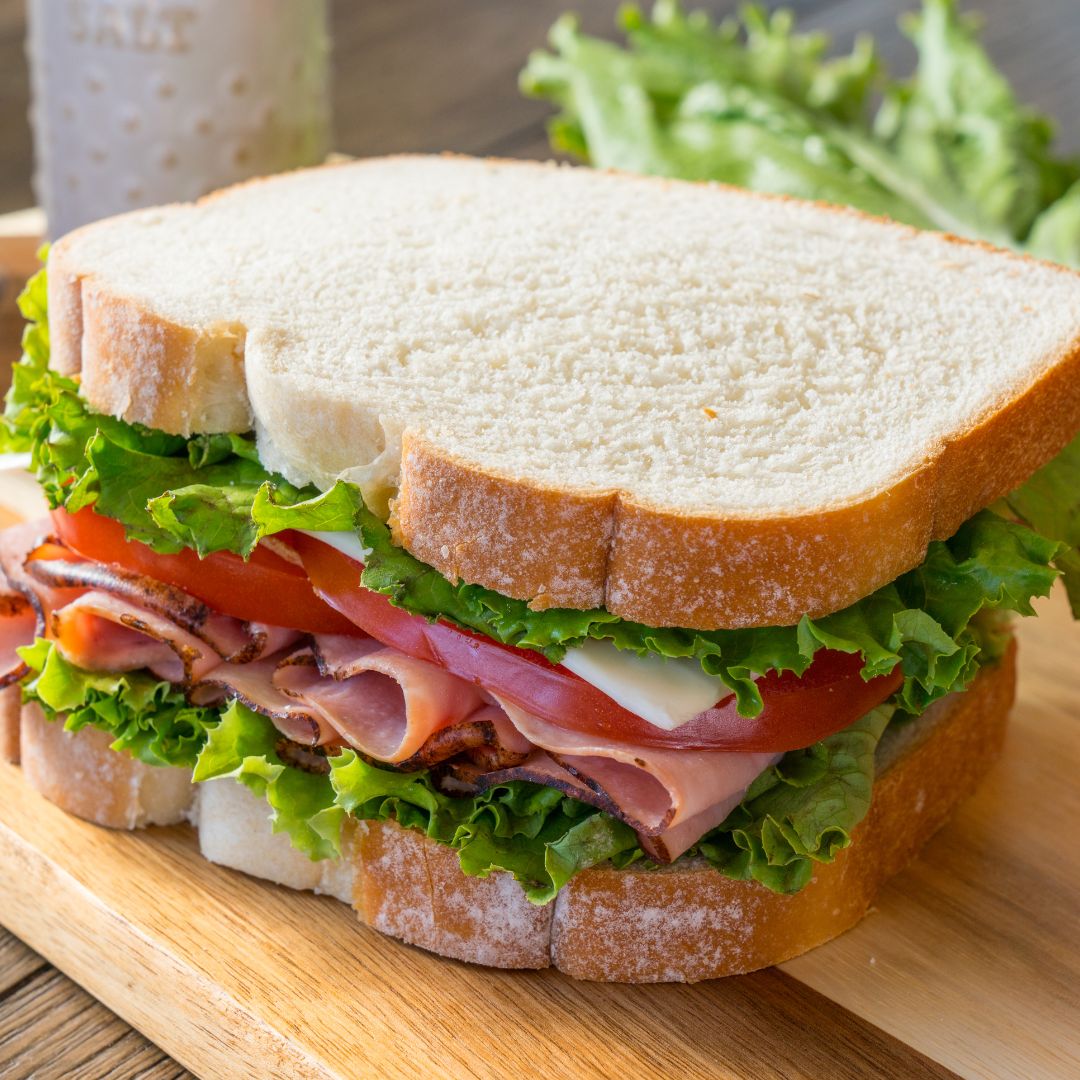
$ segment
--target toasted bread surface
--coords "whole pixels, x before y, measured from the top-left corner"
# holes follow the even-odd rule
[[[81,373],[83,392],[97,409],[174,432],[257,429],[264,463],[296,480],[328,485],[340,474],[357,482],[374,506],[393,498],[396,538],[439,571],[543,606],[600,607],[649,624],[709,628],[785,624],[843,608],[922,560],[929,540],[949,536],[964,519],[1026,478],[1080,430],[1080,275],[1004,252],[826,207],[720,187],[531,164],[448,158],[390,158],[307,171],[231,188],[198,204],[143,211],[80,229],[55,244],[49,259],[54,364]]]

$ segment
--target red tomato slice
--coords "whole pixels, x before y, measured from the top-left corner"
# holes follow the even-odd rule
[[[126,540],[121,524],[88,508],[73,514],[57,509],[50,514],[58,535],[75,552],[95,561],[112,564],[172,584],[210,605],[215,611],[248,621],[267,623],[315,633],[357,634],[356,626],[315,595],[303,568],[259,546],[247,561],[229,552],[218,552],[201,559],[190,549],[171,555],[158,554],[142,543]]]
[[[833,651],[821,651],[802,677],[772,672],[757,681],[765,706],[756,718],[739,717],[733,693],[687,724],[668,733],[623,708],[584,680],[533,651],[511,647],[441,621],[432,623],[393,606],[385,597],[359,586],[362,565],[320,541],[298,533],[282,533],[300,557],[317,594],[371,636],[410,655],[434,663],[539,716],[570,729],[658,748],[779,752],[804,747],[847,726],[888,697],[903,681],[900,671],[866,682],[860,677],[861,658]]]

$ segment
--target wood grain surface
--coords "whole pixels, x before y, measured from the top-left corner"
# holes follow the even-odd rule
[[[180,1080],[191,1075],[167,1055],[6,931],[0,931],[0,1068],[0,1075],[10,1080],[27,1075],[41,1080],[109,1077],[118,1080]],[[47,1060],[42,1054],[48,1048]]]
[[[16,887],[48,880],[74,905],[53,926],[35,890],[19,911],[40,956],[0,929],[0,1077],[173,1077],[187,1073],[125,1022],[136,1023],[203,1076],[268,1074],[244,1057],[222,1057],[211,1015],[224,1009],[232,1035],[250,994],[282,1011],[280,983],[308,991],[301,967],[341,974],[340,995],[361,978],[384,979],[383,998],[360,997],[343,1011],[357,1063],[369,1054],[363,1075],[516,1075],[526,1061],[531,1071],[581,1075],[896,1077],[936,1075],[1067,1077],[1080,1075],[1077,1041],[1080,929],[1075,835],[1080,634],[1066,619],[1059,598],[1022,630],[1021,694],[1008,755],[980,792],[918,862],[886,890],[875,913],[847,936],[779,970],[703,987],[582,988],[551,973],[519,975],[480,973],[394,945],[358,927],[331,902],[296,896],[205,866],[181,830],[136,838],[103,833],[26,800],[7,800],[38,823],[49,821],[55,877],[16,879]],[[413,148],[545,157],[544,104],[522,100],[514,86],[521,61],[564,7],[584,9],[588,28],[607,32],[619,0],[333,0],[337,134],[341,150],[359,155]],[[1063,146],[1080,149],[1080,4],[1073,0],[980,0],[989,48],[1025,100],[1059,118]],[[0,212],[31,204],[23,0],[0,0]],[[204,956],[184,929],[205,910],[230,930],[213,938],[232,949],[251,924],[270,926],[274,970],[243,956],[229,965],[234,990],[219,994],[191,975],[181,1008],[198,1013],[190,1025],[172,1016],[169,984],[177,965]],[[913,57],[894,22],[915,0],[795,0],[804,24],[833,31],[844,44],[860,29],[874,33],[889,63],[902,71]],[[153,911],[161,881],[170,884],[177,923],[164,928],[156,944],[93,904],[99,923],[86,923],[86,880],[104,880],[119,910],[131,895]],[[0,256],[0,364],[13,355],[18,327],[11,304],[34,242]],[[163,968],[134,964],[120,977],[102,960],[115,937],[117,956],[164,944]],[[287,1001],[303,1030],[322,1021],[317,998]],[[113,1014],[41,958],[54,958],[114,1007]],[[13,925],[14,897],[0,884],[0,921]],[[274,1075],[328,1075],[323,1059]],[[328,956],[309,945],[320,932],[339,942]],[[692,5],[730,11],[735,0]]]
[[[888,1077],[949,1076],[950,1072],[778,971],[698,986],[625,987],[576,983],[555,972],[498,972],[447,961],[407,947],[360,926],[350,910],[335,900],[288,892],[209,865],[198,856],[191,831],[181,826],[132,835],[110,832],[68,817],[30,792],[13,766],[1,766],[0,788],[16,795],[0,807],[0,892],[7,901],[7,925],[200,1075],[336,1077],[505,1076],[536,1066],[555,1076],[865,1076],[870,1065]]]

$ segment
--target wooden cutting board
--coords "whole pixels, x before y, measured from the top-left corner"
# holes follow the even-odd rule
[[[184,1064],[204,1076],[578,1076],[898,1077],[951,1075],[1030,1078],[1080,1076],[1080,635],[1059,592],[1021,627],[1021,692],[1005,756],[982,787],[912,867],[886,888],[873,912],[853,931],[778,970],[697,986],[624,987],[575,983],[556,972],[503,973],[473,968],[404,947],[365,928],[337,901],[289,892],[210,865],[199,857],[192,832],[184,827],[117,834],[68,817],[27,788],[16,767],[0,765],[0,922]]]

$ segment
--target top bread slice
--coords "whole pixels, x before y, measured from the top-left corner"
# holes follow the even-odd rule
[[[544,606],[599,607],[648,624],[708,628],[787,624],[843,608],[921,561],[928,544],[1025,479],[1080,430],[1080,275],[1048,264],[839,209],[726,188],[547,165],[448,157],[396,157],[313,169],[237,186],[197,203],[137,212],[85,227],[56,242],[50,255],[49,303],[54,366],[82,377],[82,391],[95,409],[172,432],[256,430],[263,462],[295,481],[329,486],[339,474],[359,483],[370,503],[390,508],[398,541],[441,572]]]

